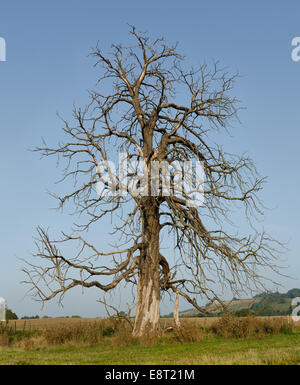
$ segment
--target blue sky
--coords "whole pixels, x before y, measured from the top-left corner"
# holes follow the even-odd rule
[[[233,72],[238,71],[241,76],[236,85],[235,94],[246,108],[240,115],[242,123],[232,128],[232,138],[222,138],[225,147],[237,153],[248,152],[255,161],[262,175],[267,175],[269,179],[262,196],[267,206],[273,208],[264,215],[262,225],[277,238],[284,241],[289,240],[289,250],[284,256],[289,267],[285,272],[296,279],[278,279],[283,285],[282,291],[300,286],[299,231],[299,197],[300,87],[300,64],[291,60],[292,38],[300,35],[299,15],[300,4],[295,1],[249,2],[233,1],[183,1],[173,0],[145,2],[135,0],[129,1],[100,2],[95,0],[62,2],[56,0],[45,2],[34,0],[12,1],[0,4],[0,37],[5,38],[7,46],[7,62],[0,62],[0,118],[1,140],[0,165],[2,185],[0,192],[0,295],[6,298],[10,307],[20,315],[29,314],[70,315],[95,316],[103,314],[101,306],[94,303],[99,294],[94,291],[82,295],[77,292],[66,297],[65,309],[58,308],[56,303],[49,304],[41,311],[39,305],[23,295],[26,289],[20,282],[25,278],[21,271],[22,265],[18,258],[27,257],[33,249],[34,228],[39,224],[55,229],[68,229],[73,218],[50,209],[55,204],[45,191],[59,191],[59,187],[53,183],[61,176],[54,159],[40,159],[39,155],[27,150],[39,144],[42,136],[54,144],[59,140],[61,123],[56,115],[57,110],[66,118],[70,117],[73,103],[84,104],[87,100],[87,89],[94,88],[97,77],[92,60],[87,56],[96,43],[108,50],[111,43],[128,43],[128,23],[136,25],[137,29],[147,31],[153,37],[164,36],[169,43],[179,42],[179,50],[190,64],[196,65],[206,60],[218,59]],[[104,242],[108,241],[104,226],[100,225],[99,232]]]

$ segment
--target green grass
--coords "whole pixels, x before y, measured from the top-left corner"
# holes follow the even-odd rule
[[[211,336],[202,342],[192,343],[170,343],[166,339],[153,346],[143,346],[136,344],[120,347],[113,346],[109,341],[100,344],[89,346],[70,346],[66,345],[51,347],[42,347],[29,350],[18,348],[0,348],[0,364],[115,364],[230,364],[300,364],[300,333],[293,334],[268,336],[260,339],[254,338],[242,340]]]

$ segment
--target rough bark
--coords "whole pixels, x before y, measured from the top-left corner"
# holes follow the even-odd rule
[[[143,235],[145,247],[142,251],[139,262],[138,284],[137,299],[137,304],[135,322],[133,334],[139,336],[148,333],[158,333],[160,329],[160,286],[159,263],[159,211],[154,197],[145,197],[145,205],[142,209],[143,227]]]

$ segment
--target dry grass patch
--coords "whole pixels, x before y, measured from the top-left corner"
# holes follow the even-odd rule
[[[288,319],[284,318],[259,318],[254,316],[242,317],[237,317],[229,313],[224,315],[212,324],[209,329],[210,329],[212,333],[222,336],[226,338],[238,338],[243,339],[257,336],[258,337],[262,337],[267,335],[280,334],[290,334],[294,332],[294,327],[292,323],[290,323]]]

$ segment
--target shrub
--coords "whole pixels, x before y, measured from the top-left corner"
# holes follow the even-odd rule
[[[100,343],[104,337],[110,337],[117,331],[119,321],[111,318],[100,322],[85,323],[81,323],[70,325],[63,325],[56,328],[45,329],[44,335],[46,340],[49,344],[63,344],[69,342],[81,342],[85,343],[92,344]]]
[[[234,315],[238,317],[246,317],[246,316],[254,314],[254,313],[251,309],[245,308],[243,309],[242,309],[235,311]]]
[[[181,319],[181,327],[179,328],[174,327],[174,332],[173,339],[178,342],[182,343],[197,342],[203,341],[203,340],[205,336],[205,332],[204,327],[200,326],[198,322],[196,321],[185,322]]]
[[[257,336],[261,337],[267,335],[278,334],[283,333],[285,334],[293,332],[293,327],[288,323],[287,319],[281,318],[259,318],[252,315],[248,316],[244,318],[237,317],[230,313],[226,313],[221,318],[211,325],[210,330],[215,334],[223,336],[226,338],[248,338],[253,336]]]
[[[11,309],[7,309],[6,312],[6,318],[7,322],[9,320],[17,320],[18,318],[19,317],[15,314],[17,313],[12,312],[12,310]]]

